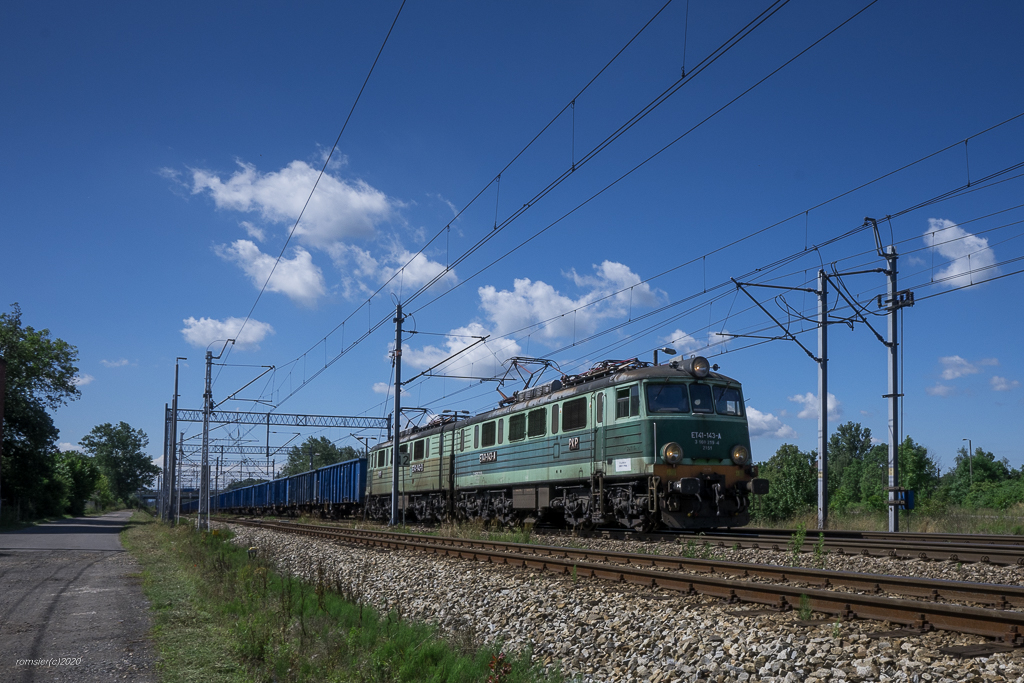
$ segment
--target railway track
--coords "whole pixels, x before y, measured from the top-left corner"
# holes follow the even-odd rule
[[[316,525],[221,518],[217,521],[386,548],[416,551],[547,571],[631,583],[716,597],[732,602],[749,602],[780,610],[803,608],[844,619],[863,618],[902,624],[918,632],[937,629],[999,638],[1009,647],[1024,646],[1024,612],[1011,609],[1024,607],[1024,589],[1016,586],[962,582],[750,564],[700,558],[690,558],[426,536],[365,529],[339,529]],[[952,604],[941,600],[954,600],[982,605]],[[794,581],[808,586],[793,586]]]
[[[977,537],[961,534],[888,534],[884,532],[871,532],[825,531],[823,538],[823,548],[838,555],[856,555],[900,559],[915,559],[972,563],[979,562],[1002,566],[1018,565],[1024,567],[1024,538],[1009,536],[986,535]],[[664,532],[642,533],[616,529],[598,529],[592,536],[599,538],[637,541],[709,544],[713,546],[787,551],[795,532],[787,530],[746,530],[742,531],[693,533],[689,532]],[[802,552],[811,552],[819,541],[817,530],[806,531],[801,547]],[[534,533],[560,535],[568,533],[563,530],[534,529]]]

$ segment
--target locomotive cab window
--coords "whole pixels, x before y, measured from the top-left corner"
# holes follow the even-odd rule
[[[637,416],[639,413],[639,387],[636,385],[616,390],[616,419]]]
[[[496,444],[496,436],[497,430],[495,421],[491,421],[483,424],[481,445],[485,448]]]
[[[545,436],[545,427],[546,411],[543,407],[529,412],[528,417],[528,437]]]
[[[690,385],[690,396],[692,403],[692,411],[695,413],[714,413],[711,388],[708,384],[695,384]]]
[[[564,402],[562,410],[562,432],[582,429],[587,426],[587,398],[583,397],[575,400]]]
[[[509,442],[518,441],[526,438],[527,428],[526,424],[527,420],[527,413],[520,413],[522,414],[512,415],[509,419]]]
[[[689,413],[690,410],[686,384],[648,384],[646,388],[648,413]]]
[[[380,450],[377,455],[377,462],[376,466],[379,468],[383,467],[385,463],[385,456],[386,454],[384,450]]]
[[[713,394],[715,402],[716,412],[720,415],[742,416],[743,412],[743,401],[738,387],[718,386],[713,388]]]
[[[425,458],[425,453],[424,440],[420,440],[414,443],[413,460],[421,460]]]

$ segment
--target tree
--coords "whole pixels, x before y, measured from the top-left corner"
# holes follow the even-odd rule
[[[143,451],[148,444],[148,437],[142,429],[136,430],[123,421],[116,426],[106,423],[97,426],[80,441],[80,445],[93,457],[100,470],[106,478],[112,494],[118,500],[125,501],[140,488],[151,485],[160,470]]]
[[[911,437],[907,436],[901,444],[898,450],[900,482],[901,486],[915,491],[916,499],[923,501],[927,499],[938,486],[939,478],[939,467],[928,454],[928,449],[914,441]]]
[[[766,462],[759,465],[758,476],[769,480],[769,493],[758,497],[754,514],[755,518],[765,520],[777,520],[789,518],[814,506],[817,494],[816,453],[808,453],[801,451],[795,445],[783,444],[775,455]]]
[[[78,352],[74,346],[60,339],[51,338],[49,329],[38,330],[22,325],[20,305],[14,303],[10,313],[0,313],[0,353],[6,360],[6,381],[3,412],[2,459],[0,466],[4,499],[31,514],[59,514],[63,512],[66,489],[56,470],[58,432],[48,412],[81,397],[76,384]]]
[[[861,476],[858,485],[860,502],[869,509],[876,510],[887,510],[888,502],[888,444],[879,444],[870,449],[862,461]]]
[[[1005,458],[997,461],[993,453],[985,451],[980,446],[975,448],[973,457],[969,457],[967,448],[961,446],[957,452],[954,467],[942,477],[940,495],[945,500],[968,507],[1005,507],[1003,504],[993,505],[993,500],[999,500],[1005,503],[1007,492],[1016,487],[1011,486],[1006,492],[1001,490],[1009,480],[1013,479],[1013,472]]]
[[[283,477],[290,476],[328,465],[359,457],[358,453],[350,446],[338,447],[325,437],[308,437],[300,446],[289,449],[287,462],[281,470],[278,476]]]
[[[67,513],[78,516],[84,514],[86,501],[93,495],[100,481],[100,471],[92,458],[88,458],[83,454],[76,451],[61,452],[57,457],[57,470],[62,479],[67,483]]]
[[[864,428],[858,423],[848,422],[839,426],[829,439],[828,450],[828,487],[830,506],[842,511],[851,504],[862,501],[859,495],[860,483],[863,476],[865,455],[871,450],[871,432],[869,428]]]

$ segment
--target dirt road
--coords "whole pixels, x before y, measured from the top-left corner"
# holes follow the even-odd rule
[[[66,520],[0,535],[0,681],[24,683],[39,681],[65,681],[86,682],[119,680],[156,681],[155,657],[146,635],[150,626],[148,608],[136,576],[140,566],[122,548],[118,534],[130,519],[131,511],[121,511],[97,517]]]

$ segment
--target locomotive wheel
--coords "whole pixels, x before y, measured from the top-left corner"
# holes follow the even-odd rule
[[[594,521],[588,519],[581,522],[573,527],[573,533],[581,537],[586,538],[591,536],[596,526]]]

